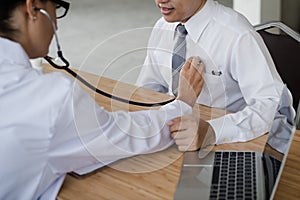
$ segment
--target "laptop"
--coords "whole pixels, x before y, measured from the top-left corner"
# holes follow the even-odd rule
[[[222,151],[208,152],[203,159],[202,152],[185,152],[179,180],[174,197],[175,200],[207,200],[222,199],[226,200],[235,199],[255,200],[266,199],[272,199],[276,190],[293,137],[295,129],[294,127],[283,128],[273,123],[272,128],[268,136],[263,153],[258,152],[226,151]]]

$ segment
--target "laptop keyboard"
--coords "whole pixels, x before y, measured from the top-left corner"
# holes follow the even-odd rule
[[[219,199],[239,199],[252,200],[257,199],[256,184],[256,160],[254,152],[216,152],[215,155],[214,165],[210,196],[210,200]]]

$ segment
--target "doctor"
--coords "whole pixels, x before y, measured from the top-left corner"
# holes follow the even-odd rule
[[[0,120],[0,199],[55,199],[66,173],[86,168],[94,165],[101,166],[119,159],[140,154],[144,154],[162,150],[168,147],[174,143],[166,123],[172,119],[192,112],[191,108],[200,92],[203,83],[199,58],[190,58],[184,66],[180,78],[179,95],[175,101],[156,110],[129,113],[123,112],[110,113],[98,106],[92,98],[73,80],[61,73],[43,74],[32,68],[29,59],[46,56],[53,32],[49,18],[43,13],[48,13],[56,24],[56,19],[65,15],[70,3],[60,0],[0,0]],[[57,12],[62,9],[66,9],[63,13]]]
[[[256,138],[269,131],[279,102],[283,87],[282,81],[276,70],[271,57],[262,39],[245,17],[231,9],[223,6],[212,0],[154,0],[163,15],[156,23],[149,40],[147,56],[136,84],[142,87],[165,93],[174,94],[174,79],[177,75],[174,71],[174,54],[178,54],[184,58],[192,55],[200,57],[205,66],[203,76],[205,84],[196,103],[226,110],[233,113],[222,117],[205,121],[192,116],[176,119],[170,123],[172,135],[180,149],[197,150],[200,146],[214,143],[219,144],[233,142],[244,142]],[[191,146],[187,139],[195,136],[195,140]],[[181,47],[176,46],[181,37]],[[183,55],[177,53],[182,51],[182,47],[185,47]],[[194,135],[194,130],[198,130],[198,134]],[[203,140],[207,140],[207,144],[203,144]]]

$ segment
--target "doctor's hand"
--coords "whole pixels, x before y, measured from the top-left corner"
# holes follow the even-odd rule
[[[193,107],[202,89],[204,82],[204,78],[203,80],[202,73],[204,68],[204,64],[201,61],[199,57],[190,57],[186,62],[183,67],[180,73],[178,95],[177,99],[183,101]]]
[[[215,133],[213,129],[208,122],[207,122],[192,115],[184,115],[186,116],[179,117],[174,119],[168,123],[171,134],[171,137],[174,139],[179,151],[195,151],[201,148],[205,148],[208,146],[214,145],[215,143]]]

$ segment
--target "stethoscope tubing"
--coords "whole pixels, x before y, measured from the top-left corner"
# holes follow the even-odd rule
[[[68,67],[68,62],[63,56],[61,51],[58,51],[58,54],[60,58],[66,65],[67,66],[59,66],[54,63],[54,61],[53,63],[49,57],[45,57],[45,58],[49,64],[53,67],[57,69],[65,70],[67,72],[82,83],[90,89],[96,92],[101,95],[111,99],[115,100],[128,104],[140,106],[145,107],[153,107],[165,105],[175,100],[176,99],[171,99],[166,101],[155,103],[150,103],[140,102],[134,101],[119,97],[103,91],[94,86],[87,81],[77,73]]]
[[[150,103],[140,102],[134,101],[119,97],[103,91],[94,86],[87,81],[79,75],[74,71],[69,68],[70,65],[67,59],[64,58],[58,38],[56,31],[56,26],[54,22],[48,12],[43,9],[36,8],[34,9],[38,10],[48,18],[50,22],[53,29],[57,47],[57,54],[58,56],[62,61],[65,65],[61,66],[58,65],[53,62],[51,57],[47,56],[43,58],[53,67],[57,69],[63,69],[75,78],[81,82],[90,89],[96,92],[101,95],[109,98],[115,100],[128,104],[140,106],[145,107],[151,107],[162,106],[167,104],[175,100],[175,98],[166,101],[154,103]]]

